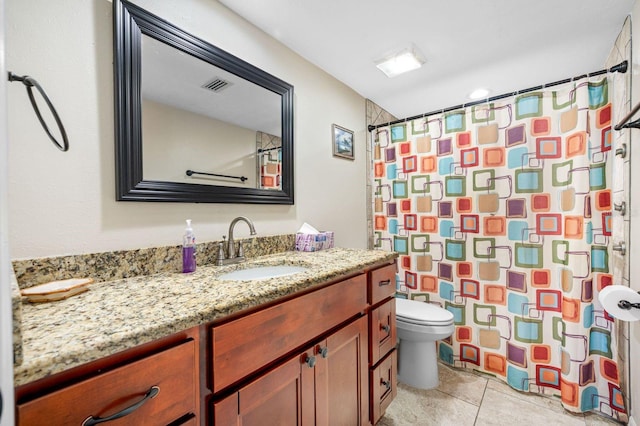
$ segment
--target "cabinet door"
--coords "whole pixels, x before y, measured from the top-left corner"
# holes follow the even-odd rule
[[[328,337],[326,340],[315,346],[317,361],[315,369],[315,425],[343,425],[347,426],[368,424],[368,372],[367,362],[368,338],[366,317],[361,317]]]
[[[242,388],[228,397],[213,403],[214,425],[219,426],[241,425],[245,426],[269,424],[287,426],[293,426],[301,424],[301,401],[300,360],[296,357],[281,365]]]
[[[371,396],[372,408],[371,412],[372,422],[374,424],[380,419],[389,405],[395,397],[397,393],[397,358],[395,349],[390,353],[381,361],[379,365],[371,370]]]
[[[371,347],[370,354],[370,364],[375,365],[381,359],[391,350],[396,347],[396,309],[395,298],[392,298],[369,313],[370,328],[370,343]]]

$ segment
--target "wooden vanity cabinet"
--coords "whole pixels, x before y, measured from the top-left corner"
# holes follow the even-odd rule
[[[213,325],[211,343],[212,390],[216,394],[232,385],[244,380],[252,374],[322,336],[333,328],[358,315],[362,315],[367,310],[367,283],[365,274],[361,274],[335,283],[219,325]]]
[[[396,267],[394,263],[369,272],[368,287],[368,299],[371,306],[368,314],[370,339],[369,346],[370,407],[370,417],[373,424],[377,423],[384,414],[385,410],[397,394],[397,360],[396,347],[397,343],[395,294],[396,284]]]
[[[212,332],[212,361],[214,401],[212,410],[215,425],[248,425],[269,423],[287,425],[364,425],[369,424],[369,417],[367,287],[367,276],[363,273],[220,325],[214,325]]]
[[[325,284],[247,311],[127,350],[16,388],[16,419],[19,426],[83,424],[90,417],[102,419],[131,408],[126,415],[108,422],[113,425],[260,425],[264,424],[293,425],[371,425],[377,422],[396,393],[395,316],[395,265],[388,265],[373,270],[361,272],[342,280]]]
[[[369,425],[368,404],[367,347],[367,322],[364,316],[355,320],[248,383],[235,392],[223,399],[213,403],[214,425],[260,425],[264,424],[291,425]]]
[[[212,388],[214,393],[211,411],[216,425],[250,425],[266,423],[284,425],[371,425],[378,421],[396,394],[396,374],[395,278],[396,264],[389,264],[265,309],[214,327],[212,331]]]
[[[109,425],[120,425],[199,424],[199,387],[198,360],[199,344],[197,339],[190,338],[147,355],[138,350],[105,358],[95,365],[58,375],[54,380],[65,385],[42,386],[28,386],[24,389],[17,388],[17,424],[25,426],[88,425],[100,423],[102,419],[114,416]],[[76,373],[82,378],[69,378]],[[35,397],[23,395],[30,394]]]

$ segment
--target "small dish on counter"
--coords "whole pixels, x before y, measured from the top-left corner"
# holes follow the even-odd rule
[[[21,290],[21,295],[26,297],[27,301],[34,303],[39,303],[62,300],[89,290],[87,286],[93,282],[93,278],[74,278],[71,279],[56,281],[38,285]]]

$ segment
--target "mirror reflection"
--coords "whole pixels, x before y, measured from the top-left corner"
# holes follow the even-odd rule
[[[280,169],[281,123],[280,114],[281,96],[215,66],[169,46],[144,34],[141,39],[142,51],[142,78],[141,82],[142,102],[143,179],[150,180],[272,189],[280,189]]]
[[[264,189],[277,190],[282,190],[282,181],[281,177],[282,169],[282,138],[277,136],[261,132],[257,132],[256,137],[257,157],[258,155],[257,168],[258,166],[257,174],[259,177],[259,187]]]

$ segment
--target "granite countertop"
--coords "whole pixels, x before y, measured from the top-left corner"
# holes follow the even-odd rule
[[[24,303],[22,307],[22,363],[14,366],[14,385],[18,386],[171,334],[218,319],[239,311],[256,306],[373,266],[386,264],[396,258],[396,253],[371,250],[336,248],[317,252],[288,252],[255,258],[243,264],[223,266],[201,266],[192,274],[167,273],[116,280],[91,285],[90,290],[62,301],[38,304]],[[256,265],[283,265],[304,265],[308,270],[294,275],[263,280],[243,281],[228,281],[216,279],[223,273]]]

